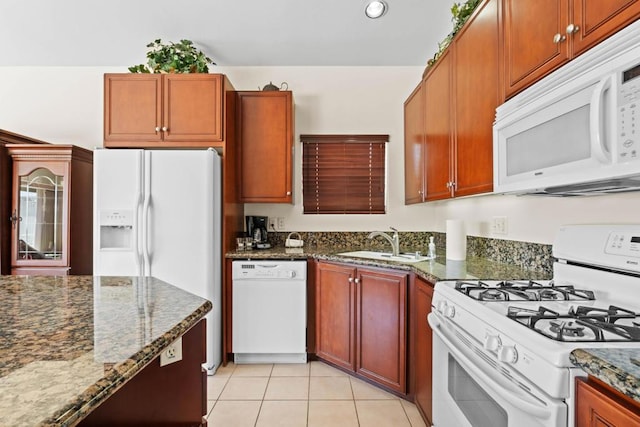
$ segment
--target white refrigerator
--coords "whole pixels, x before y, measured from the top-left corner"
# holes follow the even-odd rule
[[[127,149],[95,149],[94,157],[94,276],[152,276],[211,301],[214,309],[207,315],[207,354],[206,369],[212,375],[221,363],[221,164],[216,150],[149,150]]]

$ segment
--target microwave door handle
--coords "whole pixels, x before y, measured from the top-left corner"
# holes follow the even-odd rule
[[[501,379],[499,376],[489,376],[480,369],[450,340],[445,336],[440,327],[440,322],[434,313],[428,314],[428,321],[433,331],[443,342],[449,351],[466,371],[470,373],[475,380],[482,384],[483,387],[491,390],[493,394],[508,402],[539,419],[548,419],[551,415],[548,406],[534,396],[513,385],[509,381]],[[532,404],[526,397],[532,398],[539,401],[539,405]]]
[[[593,92],[590,104],[590,128],[591,150],[597,159],[602,163],[611,163],[611,154],[606,147],[606,139],[605,130],[603,125],[605,117],[604,105],[604,97],[606,92],[611,86],[611,82],[612,76],[608,76],[597,83]]]

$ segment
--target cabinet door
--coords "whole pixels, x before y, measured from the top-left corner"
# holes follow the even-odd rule
[[[566,27],[568,23],[569,0],[503,0],[503,16],[505,75],[506,95],[508,97],[523,89],[566,62],[569,57],[569,45],[566,35]],[[593,0],[598,3],[602,0]]]
[[[406,393],[406,304],[407,274],[363,269],[357,269],[357,296],[356,329],[358,333],[356,359],[356,372],[361,375],[401,393]]]
[[[293,134],[292,95],[291,91],[273,92],[253,92],[239,92],[237,105],[238,137],[240,144],[240,152],[239,156],[241,180],[240,187],[240,201],[245,202],[292,203],[292,164]]]
[[[636,426],[640,425],[640,415],[637,407],[623,400],[623,398],[615,396],[613,392],[598,384],[593,383],[591,380],[587,382],[582,379],[576,379],[576,427],[619,427]]]
[[[317,267],[316,278],[316,353],[318,357],[340,366],[351,370],[355,370],[355,326],[354,322],[355,304],[355,285],[354,281],[356,273],[355,268],[320,262]]]
[[[68,179],[68,162],[30,162],[14,161],[12,228],[12,267],[59,267],[68,265],[68,255],[67,220],[69,208]]]
[[[640,17],[640,0],[573,0],[573,6],[574,16],[571,22],[574,26],[576,32],[572,35],[573,51],[574,56],[583,52],[616,32]]]
[[[424,175],[425,171],[424,158],[425,128],[425,100],[424,85],[422,82],[412,93],[404,104],[404,149],[405,205],[424,202]]]
[[[451,180],[452,151],[451,116],[451,54],[449,48],[439,59],[425,79],[425,110],[426,114],[425,123],[425,148],[426,200],[430,201],[448,198],[452,197],[452,192],[449,184]]]
[[[165,74],[163,88],[163,137],[165,142],[191,142],[197,144],[176,144],[180,146],[200,145],[196,142],[219,141],[223,139],[222,128],[223,105],[222,98],[222,75],[216,74]]]
[[[456,197],[489,192],[493,191],[493,125],[496,107],[501,103],[499,68],[499,0],[490,0],[481,4],[454,41],[454,59],[453,64],[454,86],[455,148],[454,193]]]
[[[162,82],[161,75],[147,74],[105,74],[104,79],[104,135],[105,147],[113,146],[109,143],[121,141],[129,142],[138,141],[152,141],[159,142],[163,139],[161,130],[162,122],[162,88]]]
[[[418,278],[415,281],[415,291],[413,295],[414,321],[414,349],[415,397],[415,402],[428,425],[431,425],[432,415],[432,331],[427,321],[427,316],[431,310],[431,305],[433,294],[433,285]]]

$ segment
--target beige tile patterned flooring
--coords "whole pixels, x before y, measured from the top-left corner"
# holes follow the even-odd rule
[[[353,427],[426,427],[415,405],[348,375],[322,362],[315,361],[305,364],[282,365],[278,364],[242,365],[229,364],[218,369],[215,375],[208,378],[208,422],[211,427],[231,427]]]

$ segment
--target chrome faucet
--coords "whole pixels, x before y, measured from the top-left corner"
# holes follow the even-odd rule
[[[377,236],[383,237],[385,239],[391,244],[392,250],[392,256],[399,256],[399,239],[398,230],[392,227],[390,227],[394,232],[392,237],[387,234],[388,233],[377,231],[371,232],[367,238],[371,239]]]

